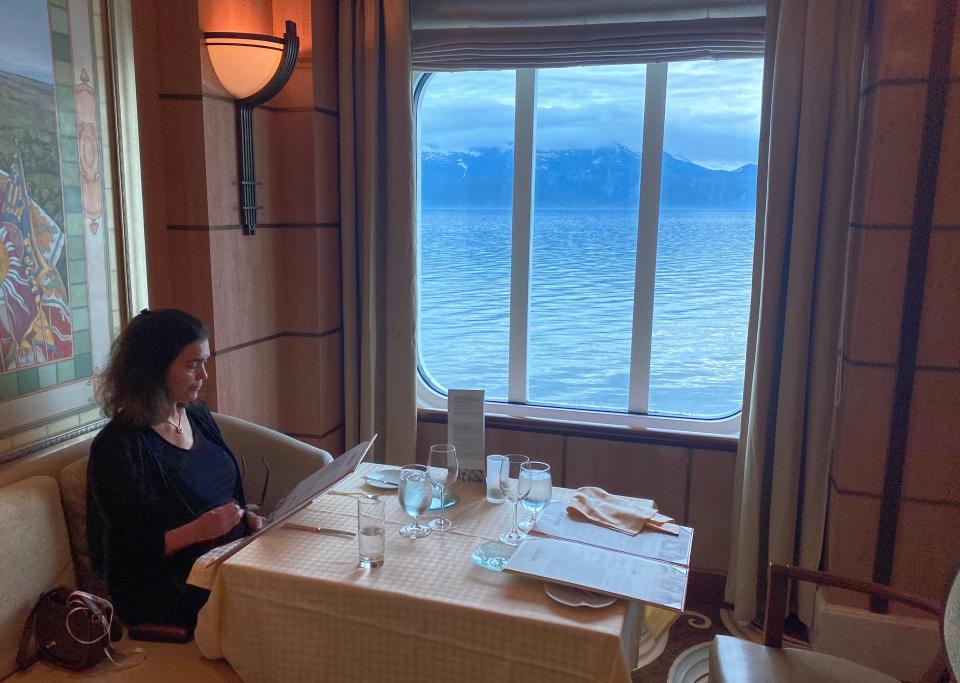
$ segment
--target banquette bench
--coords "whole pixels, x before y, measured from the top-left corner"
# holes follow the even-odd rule
[[[128,669],[117,669],[108,661],[80,675],[41,661],[23,673],[16,670],[17,649],[27,616],[40,594],[60,584],[102,594],[103,588],[92,569],[86,539],[86,463],[93,435],[87,435],[52,452],[34,455],[0,466],[0,679],[7,681],[65,681],[83,678],[113,682],[193,681],[240,681],[226,662],[204,660],[193,642],[183,644],[131,641],[126,637],[115,645],[122,650],[140,646],[147,652],[143,663]],[[264,511],[271,511],[281,496],[310,473],[332,461],[331,455],[280,433],[237,418],[213,414],[240,467],[247,502],[260,504]]]

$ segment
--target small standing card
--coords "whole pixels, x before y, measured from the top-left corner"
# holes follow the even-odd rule
[[[448,442],[456,447],[460,470],[478,470],[482,472],[485,466],[484,455],[484,390],[449,389],[448,394]]]

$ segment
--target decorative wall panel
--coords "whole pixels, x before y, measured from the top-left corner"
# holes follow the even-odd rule
[[[94,403],[92,378],[104,363],[120,316],[111,210],[113,187],[108,169],[110,155],[104,145],[106,89],[101,8],[98,0],[51,0],[43,2],[0,1],[0,162],[0,457],[99,420],[101,415]]]

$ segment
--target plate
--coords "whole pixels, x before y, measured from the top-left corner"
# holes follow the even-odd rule
[[[485,543],[476,548],[471,555],[471,561],[482,568],[497,572],[501,572],[503,567],[512,555],[516,548],[496,541]]]
[[[553,583],[544,583],[544,590],[549,597],[562,604],[573,607],[580,607],[603,608],[615,603],[617,598]]]
[[[399,487],[399,469],[381,469],[366,475],[365,480],[367,484],[375,488],[395,490]]]

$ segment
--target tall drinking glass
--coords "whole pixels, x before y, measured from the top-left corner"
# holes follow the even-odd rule
[[[449,444],[439,444],[431,446],[428,461],[428,467],[431,479],[438,485],[440,500],[440,517],[431,521],[430,526],[437,531],[444,532],[455,526],[452,521],[444,517],[445,497],[445,489],[457,479],[458,473],[458,460],[455,447]]]
[[[518,485],[519,496],[523,506],[533,514],[528,528],[532,528],[536,523],[537,514],[550,502],[552,495],[552,482],[550,465],[546,463],[537,461],[531,461],[521,464]]]
[[[517,546],[522,541],[525,535],[519,530],[517,516],[520,494],[518,485],[520,476],[521,465],[529,461],[528,456],[517,454],[508,454],[500,463],[500,489],[506,499],[513,504],[513,525],[511,530],[500,535],[500,541],[508,545]]]
[[[408,465],[400,469],[398,496],[399,503],[404,512],[414,518],[413,523],[400,528],[399,533],[406,538],[415,539],[429,535],[431,531],[428,527],[419,525],[418,517],[428,511],[432,497],[432,484],[427,468],[422,465]]]

